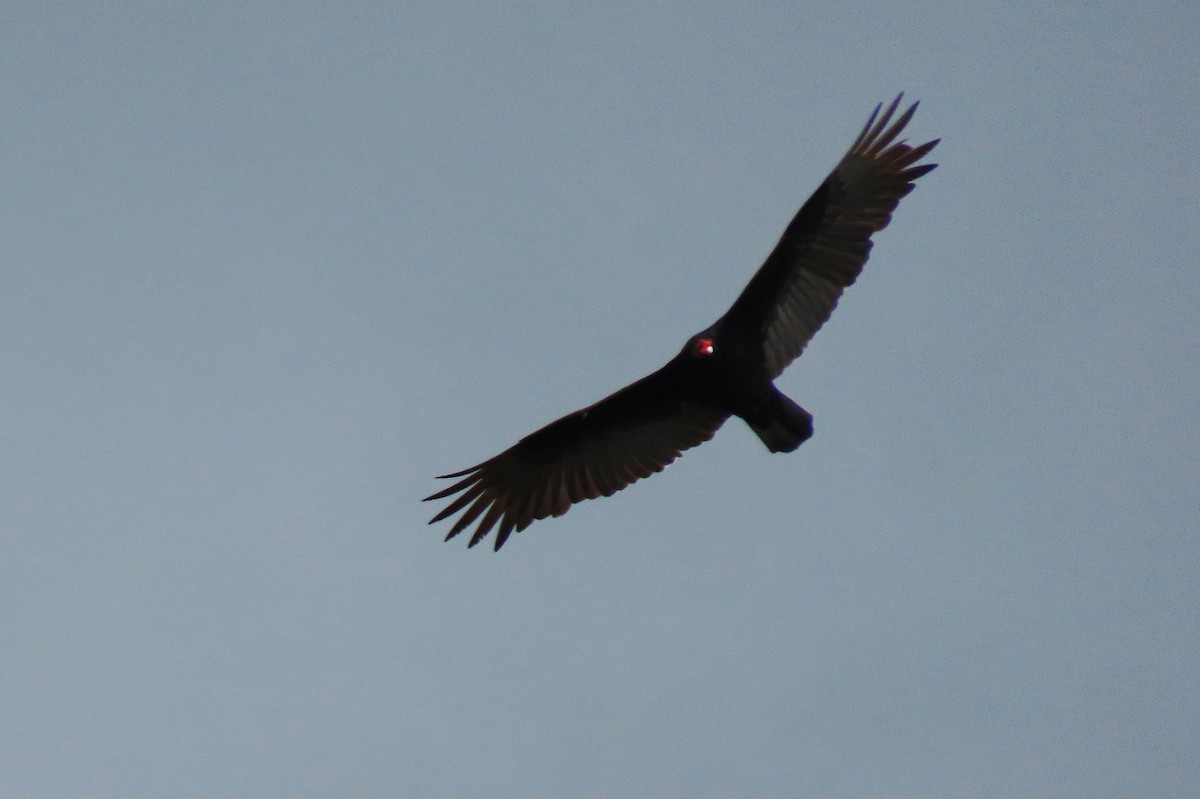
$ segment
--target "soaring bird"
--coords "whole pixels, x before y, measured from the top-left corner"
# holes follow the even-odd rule
[[[462,511],[445,538],[449,541],[481,517],[467,546],[474,547],[498,524],[494,547],[498,551],[514,531],[520,532],[536,520],[565,514],[574,503],[612,494],[672,463],[683,451],[709,440],[732,414],[743,419],[771,452],[791,452],[812,435],[812,416],[774,386],[773,381],[796,358],[833,311],[843,290],[856,280],[871,251],[871,235],[887,226],[900,200],[914,188],[914,181],[934,169],[936,164],[917,164],[940,140],[912,146],[897,138],[916,113],[916,102],[893,121],[902,94],[881,113],[879,104],[843,158],[796,214],[777,245],[727,312],[712,325],[688,339],[679,353],[662,368],[590,406],[569,414],[525,437],[509,449],[469,469],[440,476],[458,481],[425,499],[455,498],[430,521],[431,525]]]

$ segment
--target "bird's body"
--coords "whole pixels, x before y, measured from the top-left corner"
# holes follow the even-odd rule
[[[530,434],[506,451],[474,467],[444,477],[462,479],[426,499],[455,498],[430,523],[463,511],[447,536],[447,540],[480,519],[468,546],[474,546],[498,524],[495,549],[534,520],[564,514],[575,502],[610,494],[665,467],[685,450],[710,439],[730,416],[740,416],[772,452],[791,452],[812,434],[811,415],[775,387],[772,381],[795,359],[829,316],[844,288],[855,281],[871,249],[870,235],[886,226],[899,200],[913,188],[913,181],[936,166],[916,163],[937,145],[937,139],[914,148],[896,139],[917,109],[915,104],[891,124],[900,96],[880,115],[878,106],[849,152],[795,216],[772,253],[728,311],[710,327],[690,338],[676,357],[660,369],[594,404],[568,415]]]

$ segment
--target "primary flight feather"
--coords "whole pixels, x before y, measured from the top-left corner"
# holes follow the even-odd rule
[[[461,512],[445,539],[449,540],[479,520],[468,543],[472,547],[496,528],[495,549],[536,520],[564,514],[574,503],[612,494],[637,480],[662,470],[684,451],[710,439],[731,414],[742,418],[772,452],[791,452],[812,434],[811,415],[775,388],[772,382],[801,352],[831,314],[843,290],[856,280],[872,248],[871,235],[887,226],[901,198],[914,189],[914,181],[937,166],[917,163],[937,145],[938,139],[914,147],[897,138],[916,112],[915,103],[893,121],[902,94],[884,110],[878,105],[848,152],[790,222],[777,245],[728,311],[709,328],[691,337],[677,356],[660,369],[589,407],[568,415],[523,438],[511,448],[469,469],[441,476],[457,481],[425,499],[455,498],[430,521],[439,522]]]

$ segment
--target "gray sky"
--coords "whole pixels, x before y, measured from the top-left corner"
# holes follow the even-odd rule
[[[1200,426],[1197,156],[1200,14],[1190,3],[652,4],[638,10],[526,3],[519,9],[444,3],[262,5],[10,4],[0,15],[0,373],[5,411],[0,422],[0,792],[7,796],[976,797],[1194,797],[1200,790]],[[816,435],[793,455],[770,455],[739,420],[659,476],[517,535],[500,554],[440,541],[448,525],[427,527],[435,474],[464,468],[657,367],[726,308],[877,104],[902,90],[921,102],[910,140],[942,137],[935,170],[903,203],[860,280],[780,387],[815,415]]]

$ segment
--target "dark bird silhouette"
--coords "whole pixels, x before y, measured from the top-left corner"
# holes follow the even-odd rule
[[[513,531],[522,531],[535,520],[565,514],[574,503],[612,494],[637,480],[662,470],[684,451],[709,440],[732,414],[742,418],[772,452],[791,452],[812,435],[812,416],[775,388],[772,382],[801,352],[831,314],[843,290],[856,280],[872,248],[871,235],[887,226],[901,198],[914,189],[914,181],[937,166],[917,163],[936,146],[938,139],[915,147],[897,139],[918,107],[914,104],[893,122],[902,94],[881,114],[878,105],[848,152],[791,221],[775,248],[725,315],[689,340],[667,365],[595,404],[568,415],[523,438],[513,447],[469,469],[441,476],[460,480],[425,499],[434,500],[459,495],[430,521],[435,523],[462,511],[445,539],[453,538],[482,516],[468,544],[473,547],[498,524],[494,549],[499,550]]]

